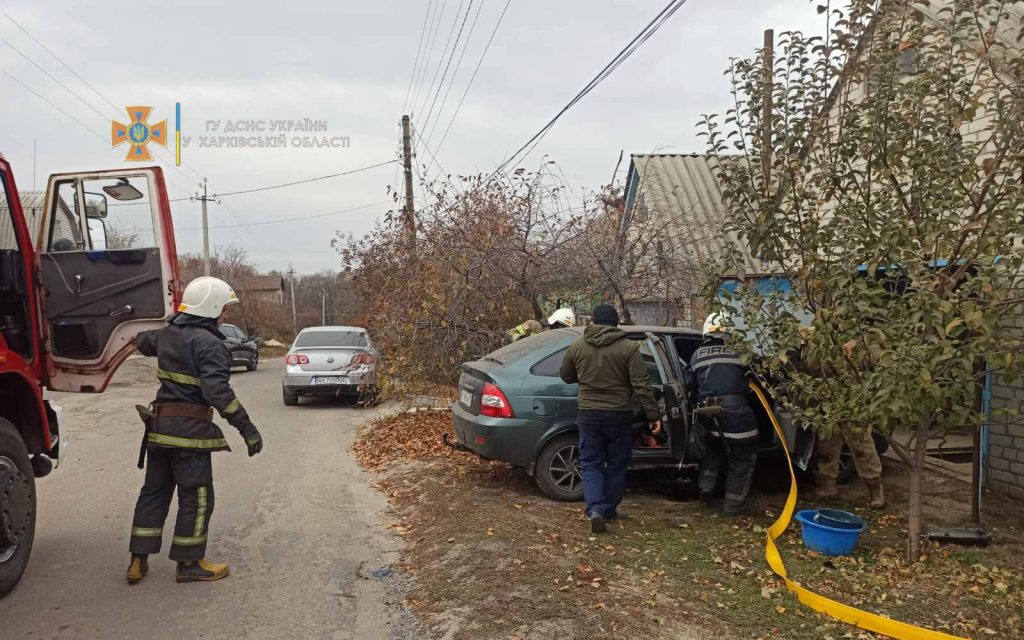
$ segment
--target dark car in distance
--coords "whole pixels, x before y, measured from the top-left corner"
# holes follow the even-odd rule
[[[250,337],[236,325],[228,324],[222,324],[218,328],[225,337],[223,343],[230,353],[232,367],[244,366],[249,371],[255,371],[259,365],[259,348],[262,343],[262,339],[258,337]]]
[[[525,469],[545,495],[557,500],[570,501],[582,499],[582,483],[578,468],[578,431],[575,425],[579,385],[563,383],[558,373],[568,345],[581,337],[582,327],[552,330],[512,343],[484,357],[464,364],[458,385],[459,399],[452,407],[454,436],[459,444],[485,458],[501,460]],[[629,339],[638,341],[662,409],[664,433],[659,439],[642,432],[646,421],[638,408],[635,415],[635,438],[631,469],[662,468],[695,471],[699,462],[685,455],[692,417],[687,363],[703,338],[699,332],[688,328],[623,326]],[[813,435],[808,431],[796,428],[784,413],[776,411],[795,465],[806,470],[813,448]],[[750,402],[758,417],[762,454],[779,455],[783,450],[765,409],[751,391]]]

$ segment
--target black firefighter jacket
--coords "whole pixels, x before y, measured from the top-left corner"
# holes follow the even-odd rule
[[[177,403],[212,407],[238,431],[248,444],[260,438],[258,432],[230,386],[230,356],[214,319],[203,318],[186,314],[177,314],[164,328],[140,333],[136,338],[136,348],[143,356],[157,356],[159,387],[154,404]],[[231,450],[219,426],[209,420],[189,417],[156,417],[150,421],[147,432],[147,446],[159,448],[177,448],[202,451]]]
[[[712,402],[721,406],[723,411],[716,424],[705,420],[711,435],[719,435],[718,430],[727,439],[734,442],[750,441],[759,437],[757,421],[747,399],[748,385],[745,366],[735,352],[718,339],[709,338],[704,340],[691,358],[690,369],[696,383],[698,403]]]

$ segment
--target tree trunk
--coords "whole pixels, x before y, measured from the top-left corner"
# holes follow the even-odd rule
[[[929,429],[927,424],[922,424],[917,431],[914,449],[913,463],[910,468],[908,518],[908,546],[907,559],[908,563],[915,563],[919,561],[921,556],[922,521],[921,507],[922,503],[922,490],[925,461],[929,436]]]

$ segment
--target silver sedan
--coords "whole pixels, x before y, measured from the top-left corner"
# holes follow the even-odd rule
[[[377,387],[377,366],[379,362],[379,353],[365,328],[346,326],[305,327],[296,337],[287,354],[282,382],[283,403],[290,406],[297,405],[301,396],[351,396],[374,397]]]

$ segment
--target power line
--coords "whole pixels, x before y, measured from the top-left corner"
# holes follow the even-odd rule
[[[391,199],[378,202],[372,203],[356,207],[317,214],[275,220],[254,222],[235,225],[223,225],[209,228],[235,228],[245,226],[258,226],[298,221],[325,217],[353,212],[377,206],[388,204],[392,204]],[[180,230],[194,230],[199,229],[202,227],[181,227]]]
[[[441,70],[444,58],[452,38],[455,32],[455,28],[458,23],[458,17],[466,0],[461,0],[457,9],[447,38],[444,46],[441,51],[436,68],[428,86],[428,90],[424,97],[423,107],[426,108],[428,102],[431,94],[434,90],[435,83]]]
[[[594,89],[627,59],[655,33],[688,0],[671,0],[668,4],[592,79],[543,127],[497,168],[484,182],[487,182],[517,160],[520,154],[529,147],[529,151],[523,155],[524,159],[561,117]]]
[[[5,38],[0,37],[0,41],[4,42],[20,56],[38,69],[52,80],[62,87],[73,96],[102,118],[105,118],[106,116],[83,98],[76,93],[69,87],[39,64],[32,59]]]
[[[460,111],[463,104],[487,54],[506,13],[511,3],[511,0],[507,0],[495,26],[471,76],[463,94],[441,139],[436,148],[439,152]]]
[[[45,51],[93,92],[103,100],[118,114],[122,114],[122,108],[117,107],[113,102],[97,89],[40,40],[34,36],[4,10],[0,9],[4,16],[29,38]],[[8,41],[4,40],[7,44],[24,58],[57,83],[87,107],[106,120],[107,118],[91,104],[50,73],[44,68],[18,49]],[[186,162],[182,162],[182,165],[192,171],[195,177],[186,175],[182,169],[175,164],[168,165],[189,181],[196,179],[202,180],[203,176],[200,172]],[[155,147],[160,152],[171,153],[164,148]]]
[[[449,95],[458,74],[462,67],[462,63],[471,41],[484,5],[486,0],[481,0],[465,40],[457,62],[455,70],[450,79],[437,114],[427,136],[427,141],[432,140],[441,119],[441,114],[448,100]]]
[[[35,90],[30,86],[20,80],[4,69],[0,67],[1,72],[15,82],[66,116],[103,141],[109,141],[104,136],[91,128],[91,127],[75,116],[71,114]]]
[[[332,178],[350,175],[395,163],[397,160],[394,159],[368,166],[355,169],[349,171],[322,176],[280,184],[250,189],[221,193],[216,194],[220,197],[258,192],[292,186]]]
[[[427,69],[430,65],[430,61],[433,55],[433,49],[440,26],[447,0],[442,0],[439,6],[435,4],[436,9],[431,24],[430,28],[432,32],[425,50],[426,55],[423,59],[420,69],[419,77],[416,82],[416,88],[414,89],[412,101],[409,106],[410,108],[410,114],[415,113],[415,108],[423,88],[423,83],[426,77]]]
[[[442,88],[448,75],[449,70],[453,59],[467,22],[474,0],[470,0],[460,26],[447,61],[445,65],[443,73],[435,91],[434,96],[430,103],[430,107],[424,120],[424,127],[428,126]],[[458,12],[456,15],[456,22],[458,19]],[[445,95],[445,101],[447,98],[447,91]],[[459,69],[457,65],[456,72]],[[451,79],[454,80],[454,74]],[[453,21],[453,29],[455,24]],[[442,101],[442,109],[444,104]],[[460,61],[461,64],[461,56]]]
[[[404,114],[407,107],[414,80],[416,76],[421,53],[427,28],[427,22],[430,15],[434,0],[429,0],[421,29],[420,35],[409,84],[407,90],[403,104],[402,110]]]

